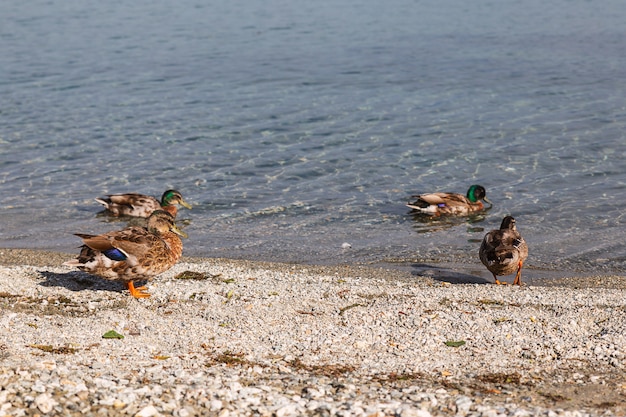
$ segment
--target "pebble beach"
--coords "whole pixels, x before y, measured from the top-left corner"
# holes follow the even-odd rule
[[[72,254],[1,249],[0,262],[0,416],[112,416],[116,415],[149,416],[249,415],[268,416],[612,416],[626,415],[626,297],[624,276],[575,277],[534,281],[522,287],[453,283],[408,271],[362,266],[320,266],[187,258],[147,284],[151,299],[132,299],[123,286],[60,265]]]

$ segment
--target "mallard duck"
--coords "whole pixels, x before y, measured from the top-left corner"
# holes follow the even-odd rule
[[[407,206],[421,213],[437,216],[440,215],[465,215],[474,212],[480,211],[486,209],[481,199],[490,205],[486,208],[491,208],[492,204],[486,197],[486,191],[484,187],[479,185],[472,185],[468,190],[466,196],[458,193],[434,193],[414,195],[410,198],[416,200],[408,203]]]
[[[171,189],[164,192],[160,202],[154,197],[136,193],[116,194],[109,195],[105,198],[96,198],[95,200],[104,206],[106,211],[113,216],[117,217],[122,216],[130,216],[147,218],[154,210],[165,210],[175,217],[177,214],[177,209],[176,205],[181,205],[191,210],[191,205],[184,200],[180,192]]]
[[[500,229],[491,231],[486,234],[479,250],[479,256],[482,262],[493,275],[496,284],[500,285],[501,283],[496,276],[508,275],[517,272],[513,284],[521,285],[521,272],[523,264],[528,255],[528,247],[525,241],[516,228],[516,220],[511,216],[506,216],[501,223]]]
[[[141,298],[149,297],[145,287],[134,287],[134,280],[148,280],[172,267],[181,257],[183,246],[179,236],[187,237],[186,233],[176,227],[173,216],[162,210],[157,210],[152,213],[147,220],[147,228],[133,226],[121,230],[98,235],[75,234],[82,239],[84,244],[77,259],[65,262],[64,265],[77,267],[81,270],[101,277],[108,280],[125,282],[132,297]]]

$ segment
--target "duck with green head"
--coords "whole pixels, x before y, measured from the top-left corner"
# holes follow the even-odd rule
[[[156,210],[165,210],[176,218],[177,212],[177,205],[180,205],[191,210],[191,205],[186,202],[179,191],[171,189],[164,192],[160,201],[151,196],[135,193],[115,194],[109,195],[105,198],[96,198],[95,200],[104,206],[107,213],[115,217],[123,216],[127,216],[147,218]]]
[[[178,236],[187,237],[186,233],[176,227],[173,216],[162,210],[156,210],[147,218],[147,228],[135,226],[99,235],[75,234],[84,241],[78,258],[64,263],[64,265],[77,267],[81,270],[101,277],[108,280],[124,282],[133,297],[138,298],[144,298],[150,296],[145,287],[134,287],[134,281],[141,280],[148,280],[172,267],[181,257],[183,248],[182,241]]]
[[[466,195],[455,193],[442,193],[444,192],[415,195],[411,196],[411,201],[406,206],[420,213],[436,216],[443,215],[465,215],[491,208],[492,204],[486,197],[486,191],[484,187],[480,185],[471,185]],[[489,204],[487,208],[483,203],[483,201]]]

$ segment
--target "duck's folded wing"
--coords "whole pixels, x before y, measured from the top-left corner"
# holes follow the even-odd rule
[[[490,254],[494,254],[497,248],[501,246],[503,242],[502,241],[502,233],[498,230],[493,230],[486,234],[481,245],[481,249],[480,250],[486,253]]]
[[[74,234],[82,239],[84,244],[92,249],[102,252],[115,248],[111,244],[110,239],[108,239],[106,235],[96,235],[78,234]]]
[[[135,193],[128,193],[124,194],[120,194],[108,195],[108,199],[113,203],[119,205],[131,206],[135,206],[149,204],[153,204],[156,200],[152,197],[141,194]]]
[[[465,196],[455,193],[431,193],[429,194],[424,194],[419,196],[422,200],[432,205],[443,206],[441,205],[449,206],[463,204],[467,204],[467,200]]]
[[[114,236],[110,244],[117,249],[124,252],[128,258],[126,262],[132,265],[139,259],[143,259],[146,258],[147,254],[152,251],[157,247],[163,246],[164,242],[157,236],[142,229],[136,228],[142,232],[140,232]]]

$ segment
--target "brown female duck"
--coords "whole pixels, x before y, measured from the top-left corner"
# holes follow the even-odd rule
[[[516,276],[513,284],[521,285],[521,272],[523,264],[528,256],[528,247],[525,241],[516,228],[516,220],[511,216],[506,216],[501,223],[500,229],[491,231],[486,234],[479,250],[479,256],[482,262],[493,275],[496,284],[502,284],[496,276],[508,275],[516,272]]]
[[[141,280],[148,280],[172,267],[181,258],[183,246],[179,236],[187,237],[187,235],[176,227],[173,216],[162,210],[157,210],[152,213],[147,221],[147,228],[139,227],[129,227],[122,230],[98,235],[75,234],[82,239],[84,244],[77,259],[65,262],[64,265],[77,267],[81,270],[101,277],[108,280],[124,282],[133,297],[140,298],[150,297],[145,287],[134,287],[134,281]]]

